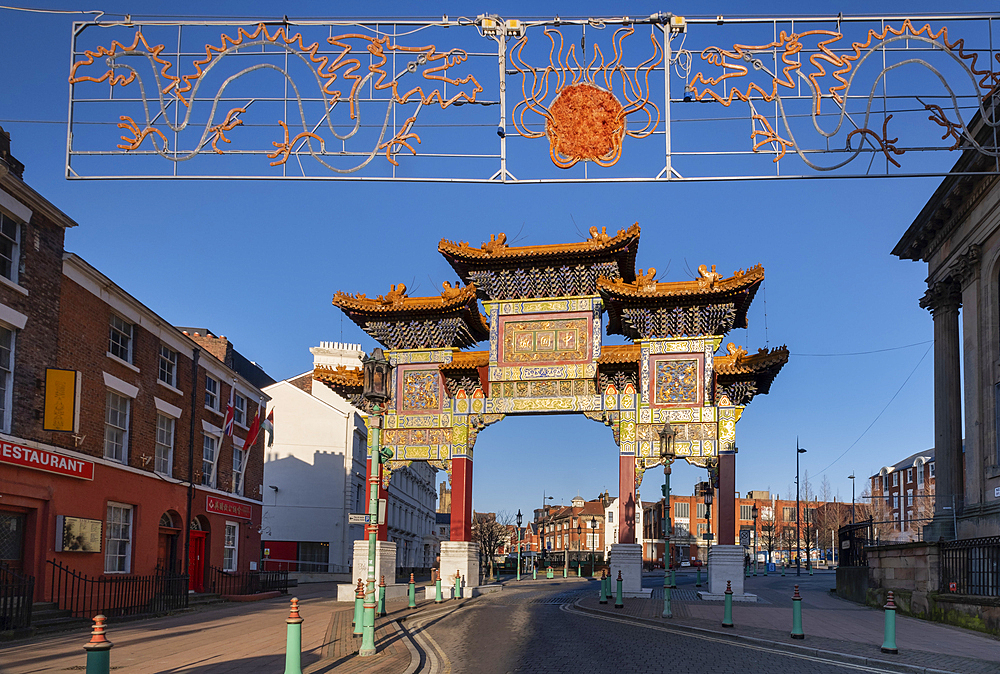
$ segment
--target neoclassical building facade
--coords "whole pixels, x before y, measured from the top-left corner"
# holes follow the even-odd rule
[[[934,360],[934,418],[936,461],[936,493],[934,519],[924,533],[925,540],[980,537],[1000,534],[1000,447],[997,430],[1000,419],[1000,163],[972,147],[965,150],[948,177],[942,182],[891,253],[902,259],[928,263],[927,290],[919,303],[933,316]],[[981,141],[996,132],[978,115],[970,124],[970,132]],[[966,437],[963,450],[963,417]]]

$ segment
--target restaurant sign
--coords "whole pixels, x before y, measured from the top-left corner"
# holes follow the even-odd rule
[[[206,510],[210,512],[233,516],[244,519],[251,519],[252,511],[251,505],[227,500],[209,495],[206,499]]]
[[[13,443],[3,442],[0,446],[0,462],[88,480],[94,480],[94,463],[86,460],[74,458],[40,449],[26,447]]]

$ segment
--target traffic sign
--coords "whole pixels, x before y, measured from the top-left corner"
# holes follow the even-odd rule
[[[361,514],[349,513],[349,524],[368,524],[370,520],[370,516],[367,514]]]
[[[750,547],[750,530],[740,530],[740,544],[745,547]]]

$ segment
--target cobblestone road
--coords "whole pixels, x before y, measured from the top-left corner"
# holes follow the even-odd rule
[[[485,596],[429,623],[424,629],[447,659],[439,667],[442,673],[473,673],[544,672],[553,674],[577,672],[620,674],[624,671],[632,673],[675,671],[703,671],[744,674],[748,671],[806,671],[817,674],[878,670],[752,647],[739,646],[715,640],[671,633],[652,626],[640,626],[619,618],[584,614],[572,608],[573,602],[587,592],[596,591],[596,584],[581,580],[577,582],[533,583],[523,587],[505,587],[502,593]]]

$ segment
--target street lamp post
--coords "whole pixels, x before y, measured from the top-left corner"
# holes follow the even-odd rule
[[[543,563],[547,560],[547,556],[546,551],[547,549],[545,535],[545,523],[547,516],[547,500],[554,500],[554,496],[546,496],[543,490],[543,498],[542,519],[540,527],[540,541],[541,555]]]
[[[517,581],[521,581],[521,536],[522,514],[519,508],[516,516],[517,530],[517,573],[516,575]]]
[[[855,474],[853,473],[847,477],[852,481],[852,524],[856,524],[855,513]]]
[[[753,575],[757,576],[757,520],[759,511],[755,501],[754,501],[751,511],[753,522],[754,530],[753,553]]]
[[[578,518],[578,522],[576,530],[577,532],[577,547],[578,553],[582,550],[581,537],[582,539],[582,527]],[[581,564],[580,559],[578,554],[577,558],[577,566],[578,578],[581,574]]]
[[[806,452],[806,449],[799,447],[797,436],[796,443],[796,539],[796,575],[801,576],[801,545],[800,522],[801,518],[800,511],[799,465],[799,455]]]
[[[674,587],[674,583],[672,559],[671,533],[670,488],[671,467],[675,457],[675,450],[674,445],[676,438],[676,432],[668,422],[658,431],[659,441],[659,451],[664,467],[665,482],[662,488],[664,499],[664,516],[663,520],[665,549],[665,561],[664,588]]]
[[[369,501],[367,585],[363,607],[362,640],[359,656],[372,656],[376,654],[374,634],[376,600],[375,569],[378,522],[379,491],[381,466],[393,456],[392,449],[380,447],[380,433],[382,420],[380,404],[389,400],[389,382],[391,374],[391,365],[380,348],[375,348],[370,357],[363,358],[363,397],[368,401],[374,403],[369,422],[373,434],[372,443],[371,466],[369,481],[370,496]]]

